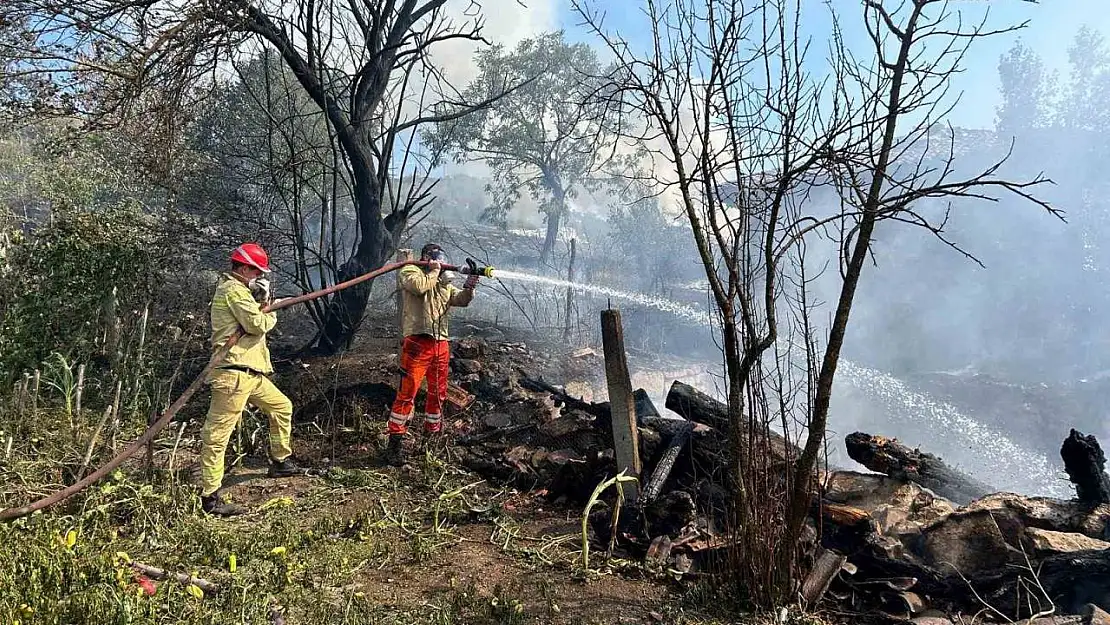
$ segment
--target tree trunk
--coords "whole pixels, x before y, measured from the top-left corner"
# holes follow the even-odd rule
[[[876,154],[877,160],[862,207],[862,213],[843,278],[841,289],[817,379],[817,384],[806,443],[798,465],[800,472],[807,473],[815,466],[825,435],[833,385],[854,299],[865,262],[869,253],[872,237],[878,218],[878,212],[882,204],[882,191],[891,158],[901,106],[901,94],[911,46],[917,40],[910,34],[901,40],[897,62],[891,69],[892,74],[887,101],[887,115],[883,122],[884,128],[882,141]],[[798,483],[792,496],[790,519],[790,535],[797,535],[804,522],[810,493]],[[915,5],[907,25],[907,33],[914,33],[923,5]]]
[[[562,201],[559,200],[560,208],[547,213],[546,219],[547,223],[546,234],[540,258],[541,264],[550,261],[553,255],[560,227],[562,212]]]
[[[551,261],[556,245],[562,217],[566,210],[566,196],[567,190],[556,175],[554,171],[548,168],[541,167],[544,183],[553,194],[553,200],[551,208],[546,214],[546,235],[540,257],[540,266]]]
[[[392,238],[381,216],[381,190],[377,179],[371,170],[368,156],[363,163],[353,164],[355,183],[355,209],[360,232],[359,242],[353,254],[339,269],[335,282],[343,282],[381,267],[392,252]],[[324,354],[336,354],[349,348],[365,314],[365,310],[373,284],[373,279],[338,292],[329,299],[317,350]]]

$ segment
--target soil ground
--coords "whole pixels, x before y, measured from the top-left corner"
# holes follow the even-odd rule
[[[458,467],[452,460],[453,438],[469,429],[487,407],[479,401],[464,413],[447,412],[445,441],[427,443],[417,421],[407,443],[411,463],[401,468],[385,467],[378,461],[386,410],[399,376],[395,374],[397,341],[387,320],[373,321],[353,350],[339,357],[303,359],[288,368],[302,370],[288,379],[287,389],[298,407],[295,454],[311,465],[335,468],[323,478],[267,479],[265,463],[254,460],[235,470],[227,480],[226,495],[255,510],[276,498],[290,497],[296,504],[296,516],[307,520],[325,514],[352,519],[368,510],[387,510],[382,491],[391,491],[389,509],[402,510],[422,526],[408,534],[411,554],[385,567],[367,567],[350,585],[384,610],[415,614],[435,599],[463,594],[489,604],[495,614],[501,606],[509,622],[562,623],[643,623],[682,620],[681,587],[620,562],[606,564],[602,555],[587,575],[581,565],[581,512],[544,502],[541,494],[502,488]],[[485,366],[528,366],[536,373],[550,372],[550,361],[541,362],[533,351],[504,350],[485,359]],[[434,512],[429,528],[417,518],[443,500],[452,517],[437,528]],[[340,486],[353,481],[368,482],[369,486]],[[333,389],[332,402],[318,400]],[[244,523],[244,518],[225,522]]]
[[[0,607],[0,622],[229,622],[450,624],[454,623],[548,623],[552,624],[757,622],[734,612],[719,622],[705,613],[718,602],[700,592],[697,583],[591,551],[588,568],[582,558],[581,510],[545,501],[542,492],[523,492],[485,480],[457,465],[454,437],[465,432],[491,408],[479,401],[462,413],[446,415],[447,436],[431,443],[410,435],[410,463],[400,468],[382,466],[378,460],[387,407],[398,379],[391,320],[370,321],[355,349],[339,357],[281,360],[276,381],[295,401],[294,454],[320,473],[316,477],[266,478],[266,428],[260,415],[247,413],[230,449],[225,495],[251,512],[231,519],[212,518],[200,512],[192,484],[205,396],[193,400],[184,428],[169,427],[158,442],[151,476],[137,458],[110,479],[55,509],[0,528]],[[87,433],[77,432],[70,443],[48,427],[0,467],[8,487],[0,489],[0,506],[26,501],[27,496],[56,490],[66,468],[56,457],[77,458]],[[507,339],[492,346],[482,366],[504,370],[528,366],[541,373],[567,367]],[[154,596],[143,596],[142,583],[126,565],[131,560],[208,579],[221,590],[205,594],[172,581],[158,581]],[[53,451],[40,446],[48,435],[57,443]]]

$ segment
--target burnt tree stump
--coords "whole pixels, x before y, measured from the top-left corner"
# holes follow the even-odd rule
[[[1080,501],[1094,505],[1110,503],[1110,479],[1104,470],[1106,459],[1105,455],[1094,435],[1085,435],[1072,428],[1069,435],[1063,443],[1060,451],[1069,480],[1075,485],[1077,496]]]
[[[938,495],[964,506],[974,500],[994,492],[993,488],[947,465],[937,456],[904,445],[895,440],[859,432],[846,435],[845,441],[849,457],[869,469],[902,481],[912,482],[929,489]]]

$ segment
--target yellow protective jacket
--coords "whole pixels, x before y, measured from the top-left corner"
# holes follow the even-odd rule
[[[404,337],[422,334],[430,335],[439,340],[448,340],[449,334],[448,314],[450,306],[467,306],[471,301],[470,291],[463,291],[452,285],[439,282],[439,271],[425,272],[420,266],[406,265],[398,272],[398,283],[402,293],[402,332]]]
[[[241,326],[245,333],[217,367],[235,366],[248,368],[263,374],[271,374],[273,370],[265,335],[276,326],[276,313],[263,313],[246,285],[230,273],[223,275],[216,289],[210,308],[213,351],[220,349]]]

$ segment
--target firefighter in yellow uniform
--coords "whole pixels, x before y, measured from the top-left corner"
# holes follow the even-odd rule
[[[271,461],[268,476],[285,477],[304,473],[292,460],[291,437],[292,402],[267,378],[273,371],[265,335],[276,326],[276,313],[262,311],[262,306],[271,302],[268,283],[262,276],[270,271],[266,252],[257,244],[247,243],[238,247],[231,255],[232,271],[224,275],[217,287],[211,304],[212,342],[213,350],[219,350],[238,329],[242,328],[244,334],[215,368],[208,380],[212,390],[211,404],[202,430],[201,467],[201,501],[204,512],[224,516],[244,513],[245,509],[223,500],[219,493],[224,475],[224,457],[229,440],[247,404],[255,406],[268,417]]]

